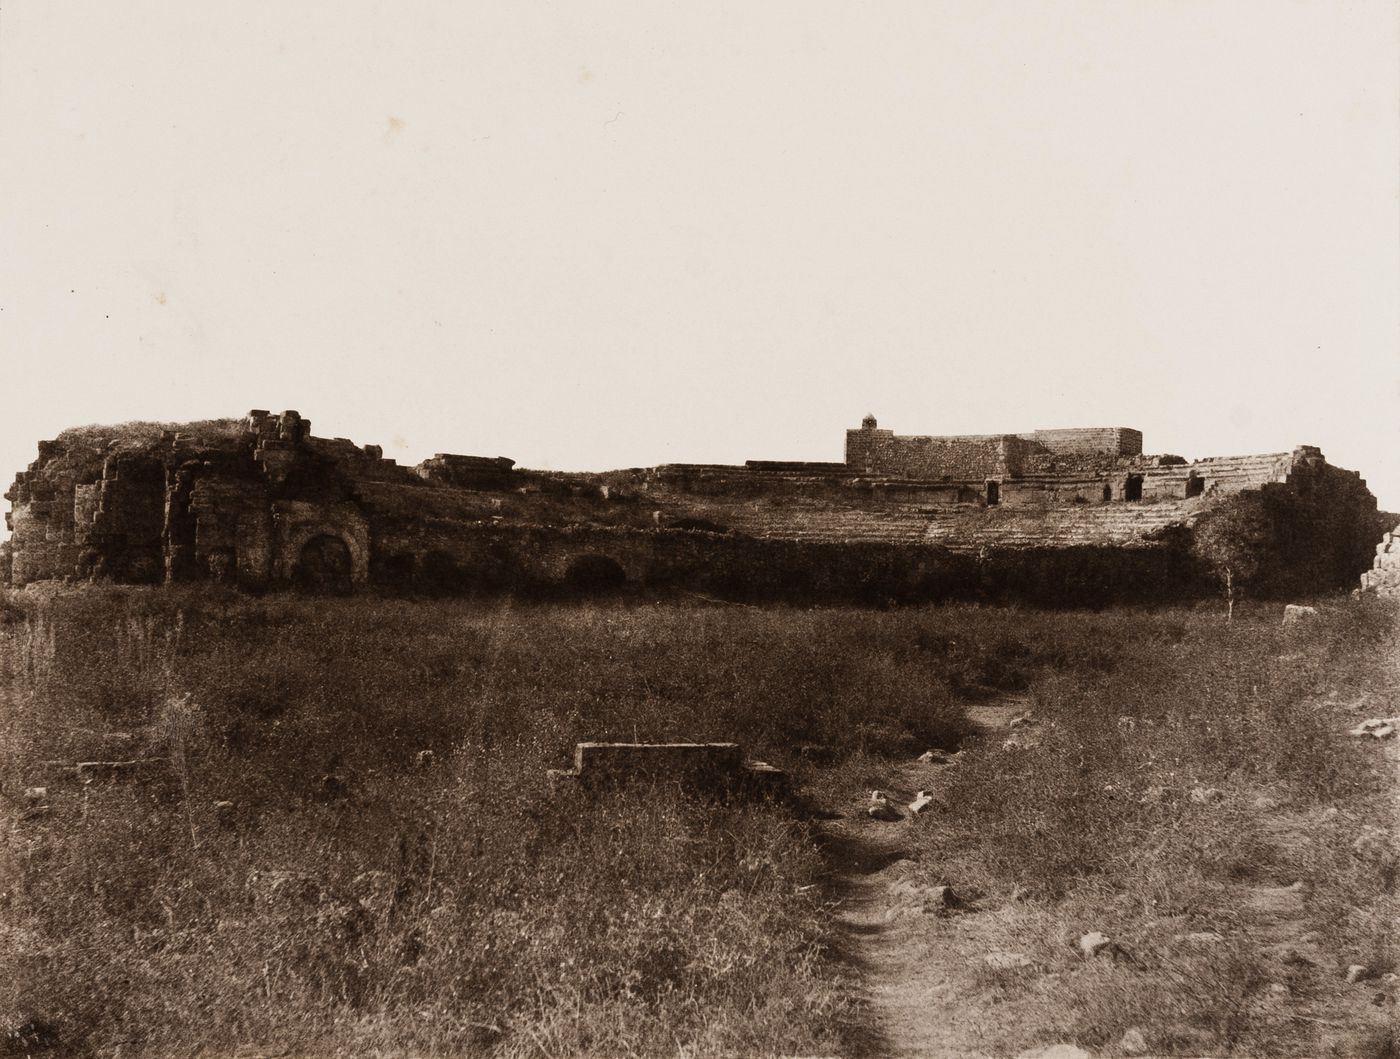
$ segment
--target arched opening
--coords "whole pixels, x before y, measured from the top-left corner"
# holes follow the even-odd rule
[[[1123,493],[1123,499],[1127,501],[1141,501],[1143,492],[1143,477],[1140,475],[1128,475],[1125,481]]]
[[[1104,482],[1102,489],[1102,500],[1107,502],[1112,500],[1112,487],[1110,483]]]
[[[1186,498],[1191,498],[1200,496],[1204,492],[1205,484],[1205,480],[1194,473],[1191,473],[1186,480],[1185,493]]]
[[[595,592],[614,590],[625,585],[627,579],[625,572],[619,563],[609,557],[593,554],[586,554],[573,559],[565,570],[564,584],[572,590]]]
[[[328,534],[320,534],[309,539],[302,548],[294,573],[294,581],[300,590],[319,593],[344,594],[350,592],[353,566],[349,547],[341,538]]]

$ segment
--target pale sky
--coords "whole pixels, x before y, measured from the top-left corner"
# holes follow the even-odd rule
[[[0,478],[33,461],[37,441],[74,424],[239,416],[252,407],[301,410],[318,434],[376,443],[407,464],[438,451],[510,456],[526,467],[597,470],[672,461],[840,460],[844,433],[869,411],[898,433],[982,433],[1084,425],[1137,426],[1149,451],[1200,457],[1321,446],[1332,463],[1360,471],[1389,510],[1400,509],[1400,20],[1391,1],[1139,0],[796,2],[241,2],[7,0],[0,20]]]

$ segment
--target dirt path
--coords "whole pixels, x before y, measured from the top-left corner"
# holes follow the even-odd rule
[[[935,950],[938,940],[928,928],[929,888],[912,880],[915,867],[904,841],[913,816],[889,823],[870,818],[861,807],[844,806],[845,815],[824,825],[828,856],[835,869],[830,888],[838,908],[835,918],[842,941],[842,953],[860,974],[872,1024],[870,1039],[857,1043],[858,1055],[942,1059],[966,1059],[969,1033],[975,1029],[965,1007],[956,1003],[956,986],[949,969],[960,956]],[[936,789],[943,766],[910,762],[891,771],[883,789],[895,806],[907,806],[919,789]],[[1020,698],[1006,698],[969,711],[987,738],[997,738],[1028,705]]]

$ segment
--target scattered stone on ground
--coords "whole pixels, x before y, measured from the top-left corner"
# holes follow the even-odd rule
[[[1226,799],[1226,793],[1218,788],[1208,787],[1194,787],[1189,793],[1190,801],[1197,804],[1218,804]]]
[[[1370,737],[1378,739],[1384,739],[1393,736],[1400,727],[1400,716],[1385,718],[1374,718],[1366,720],[1348,731],[1348,735],[1355,737]]]
[[[1120,1041],[1119,1047],[1127,1055],[1136,1056],[1145,1054],[1149,1048],[1141,1030],[1135,1027],[1130,1027],[1123,1035]]]
[[[870,803],[867,808],[867,815],[873,819],[887,822],[900,821],[904,817],[890,802],[887,796],[882,791],[876,790],[871,792]]]
[[[915,815],[919,815],[929,809],[934,803],[934,799],[928,791],[924,790],[919,790],[916,794],[915,799],[909,804],[908,808],[911,813]]]
[[[1032,712],[1026,712],[1011,719],[1007,727],[1012,730],[1024,727],[1038,724],[1039,722]]]
[[[216,820],[220,827],[229,828],[235,823],[236,813],[236,806],[233,801],[225,800],[220,800],[213,803],[213,809]]]
[[[1081,936],[1078,942],[1078,946],[1082,954],[1087,957],[1093,957],[1110,948],[1113,944],[1112,940],[1106,935],[1097,931],[1092,931]]]
[[[954,910],[964,907],[964,902],[948,884],[941,884],[931,888],[925,906],[926,910],[939,911]]]
[[[1319,617],[1320,613],[1316,607],[1296,604],[1287,604],[1284,609],[1283,622],[1285,626],[1306,622]]]
[[[27,807],[34,807],[48,802],[48,788],[44,786],[28,787],[23,791],[23,801]]]
[[[433,750],[426,749],[418,752],[415,757],[415,764],[418,769],[427,769],[432,768],[435,762],[435,755]]]
[[[940,765],[952,763],[957,755],[938,749],[929,749],[918,757],[918,762],[926,764],[938,764]]]
[[[1347,983],[1352,984],[1369,980],[1374,977],[1374,972],[1366,966],[1361,964],[1352,964],[1347,967],[1344,976]]]

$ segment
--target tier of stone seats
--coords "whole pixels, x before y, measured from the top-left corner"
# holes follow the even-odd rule
[[[1010,508],[971,508],[930,513],[925,541],[957,551],[970,552],[992,547],[1011,548],[1064,547],[1091,545],[1127,546],[1148,543],[1153,536],[1172,526],[1193,522],[1203,508],[1200,503],[1199,502],[1116,503],[1030,510]]]
[[[1382,540],[1376,547],[1376,553],[1372,569],[1364,572],[1361,576],[1361,591],[1372,592],[1379,596],[1387,598],[1400,598],[1400,526],[1394,530],[1385,534]]]
[[[928,517],[915,510],[864,510],[845,508],[765,505],[759,507],[739,506],[711,512],[711,517],[732,529],[756,537],[839,542],[921,543],[927,530]]]
[[[708,504],[696,507],[694,513],[739,532],[758,537],[831,542],[866,542],[939,545],[955,552],[973,553],[988,547],[1015,548],[1064,547],[1083,545],[1128,545],[1143,543],[1167,527],[1192,521],[1204,507],[1200,501],[1127,504],[1122,503],[1043,509],[967,505],[945,509],[905,506],[871,509],[795,504]]]

